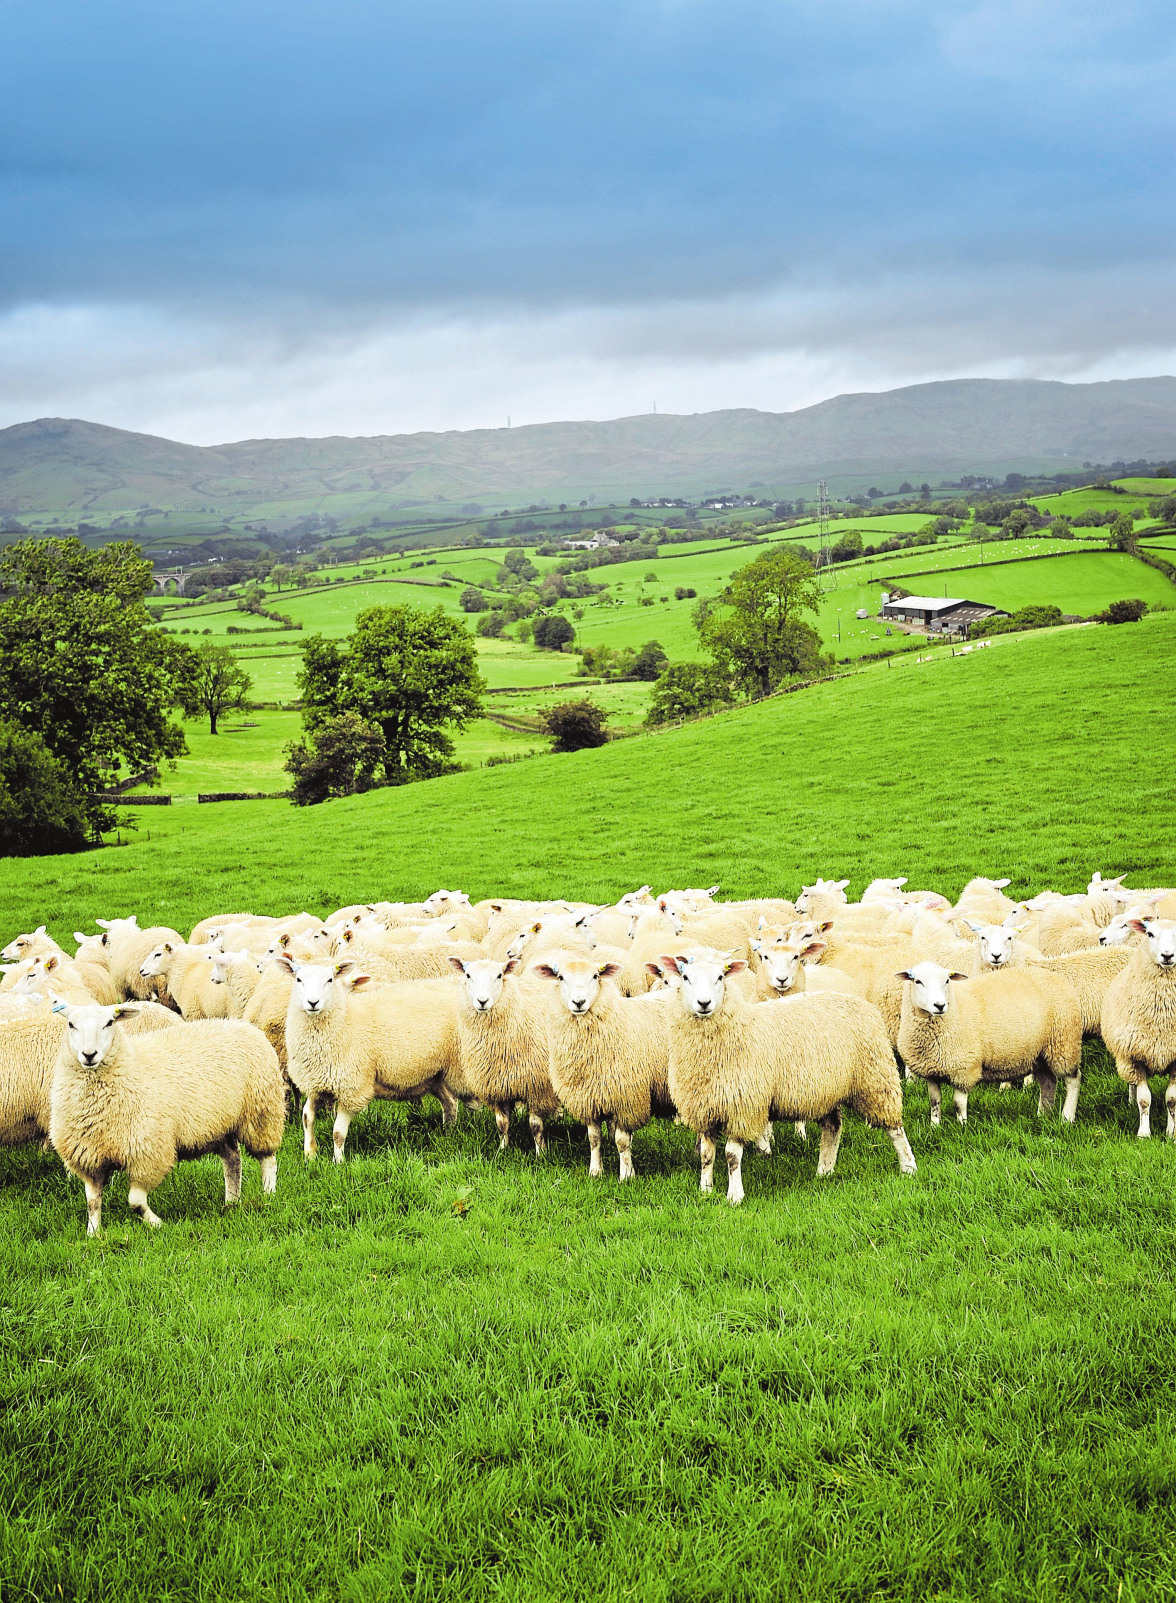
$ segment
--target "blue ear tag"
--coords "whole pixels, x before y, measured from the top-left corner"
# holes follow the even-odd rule
[[[51,1011],[56,1014],[69,1012],[69,1004],[61,999],[56,999],[52,1004]]]

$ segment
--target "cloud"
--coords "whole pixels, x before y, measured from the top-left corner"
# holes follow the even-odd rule
[[[837,387],[872,387],[949,374],[1141,372],[1175,344],[1165,290],[1175,248],[1163,151],[1173,123],[1168,7],[1130,0],[1112,10],[1085,0],[589,0],[568,7],[545,0],[436,0],[429,8],[374,0],[10,0],[0,11],[0,52],[8,67],[0,118],[0,416],[66,410],[203,440],[255,433],[358,431],[640,410],[799,405]]]

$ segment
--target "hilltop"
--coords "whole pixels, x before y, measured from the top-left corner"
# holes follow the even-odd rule
[[[877,474],[917,478],[962,472],[1057,471],[1095,461],[1176,455],[1176,377],[1157,377],[1091,384],[973,379],[922,384],[876,394],[847,394],[788,414],[735,409],[684,416],[655,414],[604,421],[566,421],[507,428],[351,438],[251,440],[203,448],[78,420],[42,419],[0,430],[0,512],[10,516],[105,516],[152,506],[233,517],[469,504],[488,510],[529,497],[568,501],[617,496],[687,496],[760,486],[771,494],[829,477],[836,489],[859,489]]]

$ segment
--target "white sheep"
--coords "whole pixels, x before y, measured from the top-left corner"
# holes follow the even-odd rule
[[[1165,919],[1138,920],[1138,933],[1145,937],[1133,951],[1127,964],[1107,988],[1101,1015],[1101,1037],[1114,1058],[1118,1075],[1134,1088],[1139,1114],[1139,1138],[1149,1137],[1151,1098],[1149,1076],[1169,1073],[1166,1097],[1168,1139],[1176,1139],[1176,921]]]
[[[215,982],[212,969],[218,949],[210,945],[193,946],[168,939],[157,944],[141,963],[139,973],[142,979],[160,981],[185,1019],[225,1018],[228,1014],[228,992]]]
[[[800,915],[818,920],[830,917],[848,904],[845,889],[849,883],[848,879],[833,881],[818,877],[813,885],[803,885],[795,901],[796,912]]]
[[[940,1091],[945,1082],[953,1085],[957,1118],[966,1123],[969,1092],[981,1081],[1008,1082],[1032,1074],[1039,1084],[1039,1113],[1052,1106],[1058,1078],[1067,1082],[1062,1119],[1074,1121],[1081,1080],[1082,1025],[1078,1001],[1065,978],[1036,967],[989,972],[974,979],[933,962],[919,962],[898,973],[903,989],[897,1050],[910,1073],[928,1082],[933,1125],[940,1122]]]
[[[758,1004],[742,1001],[725,982],[745,966],[740,959],[724,962],[667,955],[665,962],[676,969],[682,982],[669,999],[669,1090],[681,1117],[701,1137],[701,1189],[711,1191],[716,1141],[725,1130],[729,1201],[737,1205],[743,1198],[741,1167],[745,1143],[759,1141],[770,1119],[818,1120],[823,1130],[818,1175],[832,1173],[840,1140],[842,1105],[851,1106],[870,1123],[886,1129],[894,1145],[902,1173],[914,1173],[916,1164],[902,1125],[902,1089],[890,1044],[876,1009],[858,997],[829,993]]]
[[[43,953],[56,952],[66,955],[61,947],[47,934],[45,925],[40,925],[36,930],[18,935],[0,950],[0,960],[6,963],[18,963],[30,957]]]
[[[519,977],[521,967],[517,959],[482,958],[471,960],[453,957],[450,964],[461,977],[456,1000],[456,1019],[462,1075],[475,1096],[493,1110],[499,1134],[500,1151],[509,1145],[511,1111],[517,1102],[525,1105],[537,1155],[545,1152],[544,1121],[559,1111],[559,1100],[551,1082],[547,1041],[541,1016],[543,997],[537,989],[525,987]]]
[[[99,936],[89,936],[80,931],[74,931],[74,939],[77,944],[74,960],[94,1001],[111,1006],[121,998],[111,974],[108,958],[108,938],[105,931]]]
[[[350,959],[332,964],[301,964],[284,955],[275,962],[293,978],[285,1025],[287,1074],[306,1099],[303,1112],[304,1150],[308,1161],[317,1155],[314,1123],[319,1101],[333,1098],[336,1110],[333,1133],[334,1161],[342,1163],[349,1123],[375,1099],[416,1100],[430,1093],[440,1102],[446,1125],[457,1115],[457,1098],[446,1082],[456,1071],[457,1040],[454,987],[447,981],[426,980],[377,987]]]
[[[239,1200],[241,1183],[240,1144],[261,1161],[263,1190],[272,1193],[276,1185],[276,1154],[284,1129],[284,1086],[274,1052],[258,1031],[239,1021],[201,1021],[131,1038],[118,1021],[134,1014],[135,1004],[62,1006],[66,1023],[54,1070],[51,1097],[50,1139],[68,1169],[84,1181],[88,1207],[88,1235],[100,1230],[103,1187],[112,1170],[128,1172],[128,1206],[150,1226],[161,1224],[148,1199],[178,1161],[216,1152],[223,1162],[226,1204]]]
[[[654,1116],[673,1118],[676,1112],[668,1090],[667,997],[662,993],[623,998],[612,982],[621,970],[616,962],[571,956],[536,963],[531,972],[556,984],[545,1009],[550,1084],[566,1112],[587,1125],[590,1152],[589,1175],[601,1176],[601,1124],[612,1120],[622,1182],[634,1176],[630,1137]]]

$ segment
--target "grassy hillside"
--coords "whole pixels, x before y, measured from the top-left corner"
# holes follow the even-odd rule
[[[1173,1303],[1171,1153],[1160,1139],[1139,1143],[1122,1088],[1092,1044],[1075,1129],[1036,1120],[1028,1093],[975,1095],[967,1128],[930,1129],[924,1089],[908,1087],[906,1118],[920,1173],[901,1181],[886,1139],[850,1119],[834,1179],[815,1180],[815,1153],[782,1129],[774,1158],[750,1160],[744,1208],[700,1197],[690,1133],[656,1122],[634,1139],[635,1182],[588,1181],[583,1127],[554,1122],[544,1164],[519,1145],[501,1156],[485,1114],[442,1133],[436,1111],[377,1104],[352,1125],[347,1164],[305,1169],[293,1125],[279,1157],[279,1194],[264,1202],[250,1161],[241,1208],[224,1216],[216,1161],[182,1165],[152,1199],[166,1224],[156,1236],[128,1218],[122,1177],[108,1186],[104,1236],[85,1241],[81,1191],[39,1147],[0,1149],[0,1593],[31,1598],[221,1597],[331,1600],[734,1599],[821,1598],[1169,1598],[1176,1558],[1169,1490],[1176,1419],[1165,1340]],[[442,882],[471,891],[612,896],[634,885],[722,881],[729,894],[796,889],[802,877],[900,872],[952,892],[974,871],[1012,874],[1015,890],[1082,887],[1094,866],[1151,884],[1176,881],[1169,813],[1176,777],[1169,694],[1154,666],[1176,653],[1176,613],[1130,625],[1010,639],[968,657],[883,668],[680,730],[297,812],[282,802],[159,809],[132,843],[93,854],[0,864],[7,935],[45,920],[57,935],[127,909],[181,925],[217,907],[324,908],[359,897],[418,895]]]

